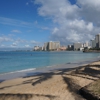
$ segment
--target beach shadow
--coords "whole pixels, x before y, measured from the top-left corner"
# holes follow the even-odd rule
[[[50,100],[54,100],[52,99],[57,98],[57,96],[49,95],[35,94],[0,94],[0,100],[9,100],[7,99],[12,100],[33,100],[35,98],[33,97],[42,98],[40,97],[48,98]]]
[[[40,84],[45,81],[51,79],[53,75],[60,75],[67,71],[69,71],[69,69],[61,69],[63,70],[59,69],[61,70],[55,70],[51,72],[38,74],[39,75],[28,76],[31,74],[29,73],[27,77],[22,77],[25,78],[32,78],[30,79],[26,79],[28,80],[24,81],[20,84],[12,85],[8,86],[0,87],[0,91],[1,90],[12,87],[17,86],[24,84],[32,84],[32,86],[34,86],[38,84]],[[60,71],[57,73],[55,73],[55,71]],[[70,70],[72,70],[71,68]],[[36,78],[35,79],[35,77],[36,77]],[[34,81],[34,82],[33,83],[33,81]]]
[[[0,80],[0,84],[1,83],[6,80]]]
[[[84,76],[88,75],[93,77],[100,78],[100,77],[97,76],[100,75],[100,70],[93,69],[90,67],[99,67],[100,69],[100,65],[95,65],[97,66],[92,65],[94,66],[88,65],[86,66],[80,66],[76,68],[71,68],[63,69],[55,70],[59,72],[58,73],[54,73],[56,72],[54,71],[50,73],[46,73],[43,75],[42,73],[43,76],[39,78],[41,79],[37,80],[39,81],[35,83],[35,84],[39,82],[41,83],[41,82],[46,80],[52,78],[52,75],[65,75],[63,74],[67,75],[69,74],[65,74],[69,71],[72,71],[69,75],[73,75],[73,76],[78,74],[82,75],[86,75]],[[87,77],[81,76],[78,77],[86,78],[90,80],[95,80],[95,79]],[[84,68],[84,70],[80,70],[83,68]],[[76,71],[73,71],[74,69]]]
[[[80,77],[91,80],[94,80],[94,81],[98,79],[100,79],[100,70],[93,69],[96,68],[100,68],[100,65],[95,65],[97,66],[93,65],[86,65],[88,66],[78,67],[73,71],[69,74],[67,74],[65,75],[70,75]],[[84,70],[80,70],[83,68],[84,68]],[[90,76],[90,77],[89,78],[89,76]],[[93,79],[93,77],[94,77],[94,78]],[[95,79],[95,78],[96,78],[97,79]]]
[[[23,84],[16,84],[18,85],[14,85],[8,86],[0,87],[0,91],[1,90],[12,87],[21,85]]]
[[[90,80],[96,81],[97,79],[90,78],[85,76],[81,76],[77,74],[65,74],[68,75],[79,77]]]
[[[52,75],[59,75],[64,76],[62,75],[69,75],[66,73],[70,71],[72,72],[68,74],[71,75],[75,76],[73,75],[75,75],[79,77],[86,78],[86,77],[83,77],[86,75],[87,75],[98,78],[98,76],[96,75],[100,74],[100,71],[99,70],[91,69],[90,66],[92,65],[89,65],[85,66],[81,66],[76,68],[72,68],[58,69],[54,70],[49,72],[43,73],[40,74],[40,73],[37,75],[29,76],[30,74],[31,73],[27,73],[27,77],[22,77],[25,78],[29,78],[30,77],[32,79],[28,79],[24,81],[20,84],[10,86],[0,87],[1,91],[3,89],[12,87],[24,84],[32,84],[30,85],[34,86],[38,84],[42,84],[41,83],[50,79],[54,76]],[[71,91],[76,91],[74,87],[73,89],[74,85],[71,79],[64,77],[63,77],[64,81],[68,84],[69,84],[69,87]],[[87,79],[93,80],[95,79],[89,78],[87,76]],[[83,76],[78,76],[78,74],[83,75],[85,75]],[[84,70],[80,70],[83,68],[84,68]],[[98,66],[96,67],[100,67],[100,65]],[[70,85],[71,83],[72,85],[73,86]]]
[[[32,82],[32,81],[40,79],[40,77],[35,78],[31,79],[24,81],[23,80],[23,84],[33,83]]]
[[[60,69],[51,71],[53,72],[43,73],[38,75],[34,75],[37,77],[38,77],[35,82],[31,82],[35,79],[34,78],[30,80],[24,81],[24,84],[31,83],[32,83],[33,87],[34,86],[38,84],[40,84],[45,81],[51,79],[53,75],[63,75],[64,73],[74,69],[76,68],[67,68],[65,69]],[[30,77],[34,77],[35,76],[30,76]],[[28,78],[29,77],[24,77],[24,78]],[[56,74],[56,72],[57,72],[57,73]]]
[[[46,74],[42,74],[40,78],[39,76],[39,79],[31,84],[33,85],[33,86],[39,83],[40,85],[41,83],[41,82],[45,81],[51,78],[53,78],[51,77],[55,74],[53,73],[44,73]]]
[[[78,74],[83,75],[88,75],[98,77],[97,75],[100,74],[100,71],[98,70],[96,70],[91,68],[90,69],[91,65],[89,67],[89,65],[87,66],[82,66],[75,68],[70,68],[60,69],[52,70],[49,72],[43,73],[36,75],[31,76],[30,77],[30,73],[27,73],[27,77],[22,77],[24,78],[28,78],[20,84],[8,86],[2,87],[0,89],[1,90],[3,89],[12,87],[17,86],[24,84],[32,84],[30,85],[34,86],[38,84],[42,84],[41,83],[50,79],[54,76],[52,75],[61,75],[63,79],[63,80],[66,84],[66,91],[67,89],[74,95],[75,99],[76,100],[82,100],[82,98],[79,94],[79,89],[82,87],[80,86],[74,82],[74,80],[66,76],[69,75],[74,75],[72,76],[77,75],[78,77],[80,77],[85,78],[87,78],[86,77],[82,76],[79,76],[78,75]],[[16,94],[18,95],[14,95],[12,96],[18,98],[23,98],[18,100],[26,100],[30,99],[28,97],[32,98],[33,97],[35,96],[40,97],[46,97],[50,99],[50,100],[54,100],[52,99],[59,97],[57,96],[49,95],[33,94],[24,94],[20,96],[20,94]],[[0,98],[10,97],[10,94],[0,94]],[[93,80],[91,79],[93,78],[88,78],[88,76],[87,79]],[[71,71],[71,73],[66,73],[70,71]],[[80,70],[83,68],[84,68],[84,70]],[[0,99],[3,100],[7,100],[5,99]],[[100,66],[96,66],[96,67],[100,67]],[[18,99],[13,99],[16,100]],[[31,74],[32,75],[32,72]],[[31,79],[28,79],[29,78]],[[23,99],[24,98],[26,99]]]
[[[100,70],[94,69],[93,67],[95,67],[95,66],[92,66],[90,65],[85,67],[84,70],[81,71],[80,70],[78,74],[88,75],[93,77],[100,78],[100,76],[97,76],[100,75]],[[97,67],[97,66],[96,66]],[[99,67],[100,67],[100,66]],[[76,74],[77,74],[77,73]]]
[[[76,94],[81,87],[79,85],[75,84],[74,80],[70,78],[62,76],[63,78],[63,79],[68,86],[67,89],[71,92],[76,92]]]
[[[0,90],[11,87],[13,86],[4,86],[6,87],[1,87]]]
[[[93,75],[97,75],[100,74],[100,70],[98,70],[88,67],[86,67],[83,71],[83,73],[89,74],[95,76]]]
[[[84,100],[84,98],[80,95],[79,90],[81,87],[81,86],[75,83],[73,79],[63,76],[62,76],[65,83],[66,83],[67,87],[66,91],[67,90],[69,90],[70,94],[71,92],[73,96],[74,96],[75,100]]]

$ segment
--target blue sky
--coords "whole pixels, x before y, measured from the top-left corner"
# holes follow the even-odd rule
[[[99,6],[100,8],[100,0],[96,0],[94,4],[94,0],[69,0],[71,1],[67,0],[0,0],[0,48],[6,48],[4,47],[15,48],[27,48],[31,47],[32,49],[35,45],[39,45],[42,46],[44,42],[51,41],[60,41],[61,43],[61,45],[65,45],[74,43],[75,42],[84,42],[88,41],[93,38],[94,38],[95,34],[98,34],[100,31],[99,27],[100,23],[98,20],[100,18],[98,13],[100,13]],[[94,25],[95,23],[95,27]]]
[[[0,31],[0,38],[1,36],[4,40],[1,39],[1,45],[3,45],[8,46],[8,47],[12,45],[12,48],[14,45],[12,44],[16,44],[17,46],[17,43],[15,43],[13,42],[18,40],[22,41],[22,44],[23,45],[19,44],[18,45],[19,47],[23,46],[23,48],[26,44],[26,48],[28,45],[33,46],[37,44],[42,45],[44,42],[49,41],[50,31],[48,28],[52,27],[52,23],[51,21],[40,16],[39,16],[37,11],[38,5],[35,5],[32,1],[28,0],[1,0],[0,3],[0,28],[1,26]],[[33,43],[32,44],[28,43],[23,43],[25,41],[30,42],[28,41],[33,41]],[[9,41],[9,39],[13,39],[13,41]],[[8,41],[6,41],[6,38],[8,38]]]

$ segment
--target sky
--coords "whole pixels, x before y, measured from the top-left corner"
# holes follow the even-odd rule
[[[0,0],[0,48],[32,48],[36,45],[42,46],[45,43],[43,42],[54,41],[60,41],[61,45],[65,45],[72,44],[76,42],[83,42],[89,41],[94,38],[96,34],[100,33],[100,0]]]

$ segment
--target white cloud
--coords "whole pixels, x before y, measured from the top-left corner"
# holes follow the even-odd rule
[[[27,5],[29,5],[28,1],[26,4]]]
[[[39,23],[38,22],[37,19],[34,23],[35,25]]]
[[[30,45],[25,45],[26,48],[30,47]]]
[[[0,24],[8,25],[15,26],[25,27],[29,28],[33,28],[33,25],[35,24],[27,22],[19,20],[13,19],[2,17],[0,17]]]
[[[49,30],[49,28],[47,27],[41,27],[42,30]]]
[[[3,44],[1,44],[1,47],[5,47],[5,45]]]
[[[3,36],[1,36],[0,39],[0,44],[2,42],[6,42],[11,41],[9,42],[13,41],[13,39],[9,37]]]
[[[34,4],[38,4],[40,5],[38,9],[38,14],[43,17],[51,19],[54,23],[54,28],[52,29],[51,40],[54,40],[61,41],[61,43],[67,44],[68,42],[72,43],[73,42],[83,42],[88,41],[94,37],[96,33],[97,34],[100,33],[100,22],[99,18],[100,14],[100,0],[77,0],[77,3],[73,5],[68,1],[70,0],[35,0]]]
[[[15,48],[17,47],[17,44],[16,43],[13,43],[8,47]]]
[[[89,23],[87,26],[87,29],[90,31],[94,30],[93,29],[93,23]]]
[[[12,46],[17,46],[17,43],[13,43]]]
[[[19,30],[13,30],[10,32],[17,33],[23,33]]]
[[[9,47],[14,48],[26,48],[30,47],[32,48],[35,46],[33,45],[38,45],[40,42],[33,40],[28,40],[20,38],[15,39],[13,38],[15,37],[11,36],[7,35],[9,36],[0,36],[0,48],[7,48],[7,47],[11,48]]]
[[[53,30],[52,34],[54,34],[58,32],[59,30],[56,26]]]
[[[100,0],[94,0],[96,1],[92,0],[77,0],[77,4],[81,7],[80,10],[79,14],[80,12],[80,16],[82,16],[85,20],[89,22],[89,21],[94,23],[95,24],[99,24],[100,26],[100,19],[99,21],[100,17],[99,18],[100,14]]]

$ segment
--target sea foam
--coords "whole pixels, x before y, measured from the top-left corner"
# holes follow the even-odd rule
[[[22,70],[11,72],[0,74],[0,75],[4,75],[13,73],[26,72],[34,70],[36,70],[36,68],[32,68],[28,69]]]

